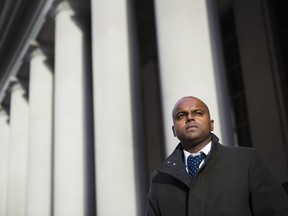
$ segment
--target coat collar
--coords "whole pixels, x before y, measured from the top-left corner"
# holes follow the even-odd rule
[[[187,172],[185,167],[183,151],[183,147],[181,143],[179,143],[171,155],[166,158],[159,169],[157,170],[160,172],[166,173],[173,176],[174,177],[181,181],[188,187],[190,187],[191,181],[191,180]],[[219,144],[219,140],[217,136],[212,133],[211,132],[211,137],[212,143],[211,150],[206,159],[206,160],[205,164],[211,157],[210,158],[211,153],[215,152]]]

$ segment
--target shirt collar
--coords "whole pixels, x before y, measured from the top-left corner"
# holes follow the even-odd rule
[[[193,156],[199,155],[201,152],[205,154],[205,156],[207,156],[211,150],[212,141],[210,141],[207,145],[198,152],[196,153],[191,153],[183,149],[185,165],[187,166],[187,160],[188,156],[192,155]]]

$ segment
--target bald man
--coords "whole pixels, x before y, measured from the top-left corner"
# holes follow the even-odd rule
[[[264,162],[258,151],[252,148],[236,147],[230,147],[221,145],[218,138],[212,133],[214,126],[214,121],[211,119],[209,109],[203,101],[195,97],[190,96],[181,98],[175,105],[172,112],[173,124],[172,129],[174,136],[178,138],[180,142],[173,152],[151,176],[150,189],[148,194],[148,198],[146,215],[153,216],[246,216],[288,216],[288,198],[282,187],[278,182]]]

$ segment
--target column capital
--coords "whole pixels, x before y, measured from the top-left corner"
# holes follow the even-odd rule
[[[64,11],[71,11],[73,15],[84,15],[88,13],[90,8],[88,5],[90,4],[84,4],[86,3],[80,0],[58,0],[54,2],[52,9],[50,12],[50,14],[53,18],[54,17],[59,13],[63,12]]]
[[[9,114],[9,109],[8,111],[9,107],[7,107],[0,105],[0,117],[5,118],[5,120],[8,124],[10,119]]]
[[[38,56],[45,56],[47,59],[51,59],[53,55],[54,52],[53,51],[52,44],[40,43],[38,41],[34,40],[30,43],[29,51],[28,60],[31,60],[33,57]]]
[[[10,106],[10,104],[6,104],[2,103],[0,106],[0,116],[2,115],[6,115],[9,116]]]
[[[10,94],[15,91],[20,90],[22,90],[24,92],[24,96],[27,97],[28,89],[28,82],[23,80],[21,80],[17,77],[13,77],[10,79],[10,83],[9,90]]]
[[[4,106],[0,105],[0,116],[8,116],[7,111]]]

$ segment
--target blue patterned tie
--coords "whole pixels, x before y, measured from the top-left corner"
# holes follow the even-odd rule
[[[205,159],[205,156],[202,152],[200,155],[194,156],[190,155],[187,159],[188,173],[191,179],[192,179],[197,172],[198,172],[200,163]]]

